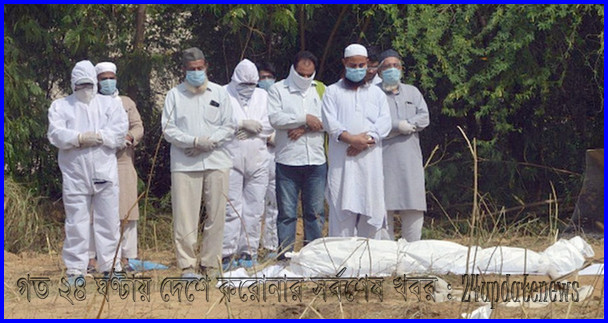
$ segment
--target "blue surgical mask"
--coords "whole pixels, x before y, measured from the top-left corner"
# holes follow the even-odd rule
[[[186,81],[191,85],[195,87],[198,87],[204,84],[206,80],[206,74],[204,70],[187,70],[186,73]]]
[[[396,68],[391,68],[384,70],[381,75],[382,77],[383,83],[387,85],[395,85],[399,83],[401,78],[401,70],[400,70]]]
[[[259,87],[267,91],[268,91],[269,88],[275,83],[275,79],[267,78],[269,79],[264,79],[259,81],[258,84]]]
[[[359,82],[363,80],[366,75],[367,69],[366,67],[360,68],[354,68],[346,67],[346,70],[345,77],[349,80],[353,82]]]
[[[116,79],[106,79],[99,82],[100,89],[100,93],[104,95],[111,95],[115,93],[116,91]]]

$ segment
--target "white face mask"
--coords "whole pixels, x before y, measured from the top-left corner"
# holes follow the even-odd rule
[[[311,86],[311,85],[316,73],[316,70],[315,72],[311,77],[307,78],[300,76],[292,65],[290,70],[290,74],[291,80],[293,84],[298,90],[302,92],[306,92]]]
[[[236,89],[238,94],[238,99],[242,106],[244,106],[248,104],[255,90],[256,86],[256,84],[245,84],[241,83],[236,85]]]
[[[76,98],[80,101],[88,104],[94,98],[96,93],[95,92],[94,88],[83,88],[85,89],[81,89],[74,92],[76,96]]]

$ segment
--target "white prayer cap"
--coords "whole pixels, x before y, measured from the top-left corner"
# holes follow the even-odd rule
[[[352,44],[345,48],[344,54],[344,58],[346,58],[354,56],[362,56],[366,57],[368,56],[367,51],[365,47],[359,44]]]
[[[98,75],[105,72],[111,72],[115,74],[116,74],[116,66],[114,63],[110,62],[99,62],[95,67],[95,68],[97,75]]]

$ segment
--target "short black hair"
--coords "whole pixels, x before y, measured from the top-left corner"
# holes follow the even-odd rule
[[[308,51],[301,51],[296,54],[294,58],[293,63],[294,68],[296,67],[298,63],[302,60],[308,60],[312,61],[316,69],[318,65],[318,60],[316,56],[310,52]]]
[[[276,79],[276,71],[275,67],[273,63],[267,61],[263,61],[263,62],[256,64],[258,71],[262,71],[262,70],[270,72]]]
[[[368,46],[367,49],[369,61],[374,62],[375,62],[379,61],[379,57],[378,57],[381,52],[380,48],[377,46]]]

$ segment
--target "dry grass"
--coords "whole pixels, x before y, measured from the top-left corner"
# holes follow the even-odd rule
[[[213,287],[210,302],[199,301],[178,303],[173,296],[169,303],[160,299],[158,291],[163,278],[180,275],[176,268],[172,235],[172,216],[148,209],[148,189],[142,194],[143,213],[139,222],[140,258],[167,264],[172,268],[168,271],[145,273],[153,278],[151,302],[120,301],[117,297],[107,304],[91,289],[86,300],[72,305],[60,297],[58,280],[63,274],[63,265],[59,255],[63,236],[63,223],[49,220],[41,213],[40,199],[13,182],[5,179],[5,318],[92,318],[96,317],[105,318],[460,318],[461,313],[471,311],[481,305],[455,301],[440,303],[405,301],[391,288],[384,288],[386,294],[383,302],[357,300],[349,302],[330,297],[325,302],[312,294],[311,285],[306,286],[302,303],[287,302],[230,302],[218,303],[222,295]],[[479,192],[477,188],[478,177],[476,139],[470,140],[463,134],[474,162],[473,184],[473,207],[470,215],[449,214],[444,211],[446,222],[426,218],[422,239],[444,239],[470,246],[508,245],[540,251],[555,242],[559,234],[559,198],[553,189],[547,200],[539,202],[535,207],[548,207],[545,217],[523,210],[527,207],[523,204],[515,215],[507,217],[507,213],[513,211],[496,205],[488,194]],[[491,318],[603,318],[603,276],[590,278],[580,278],[585,284],[594,285],[595,291],[591,298],[581,303],[554,303],[545,308],[496,308]],[[27,274],[52,277],[54,283],[49,297],[44,300],[33,300],[31,304],[15,289],[15,281]],[[590,242],[596,251],[598,260],[603,261],[603,240]],[[296,251],[301,245],[303,232],[300,218],[296,241]],[[455,286],[461,285],[460,276],[441,277]],[[22,308],[26,303],[37,308],[34,312]],[[149,188],[153,174],[149,174],[147,182]],[[88,280],[88,286],[94,286],[93,280]],[[261,265],[270,265],[272,260]],[[473,252],[469,257],[476,259]],[[496,278],[488,275],[486,279]]]

